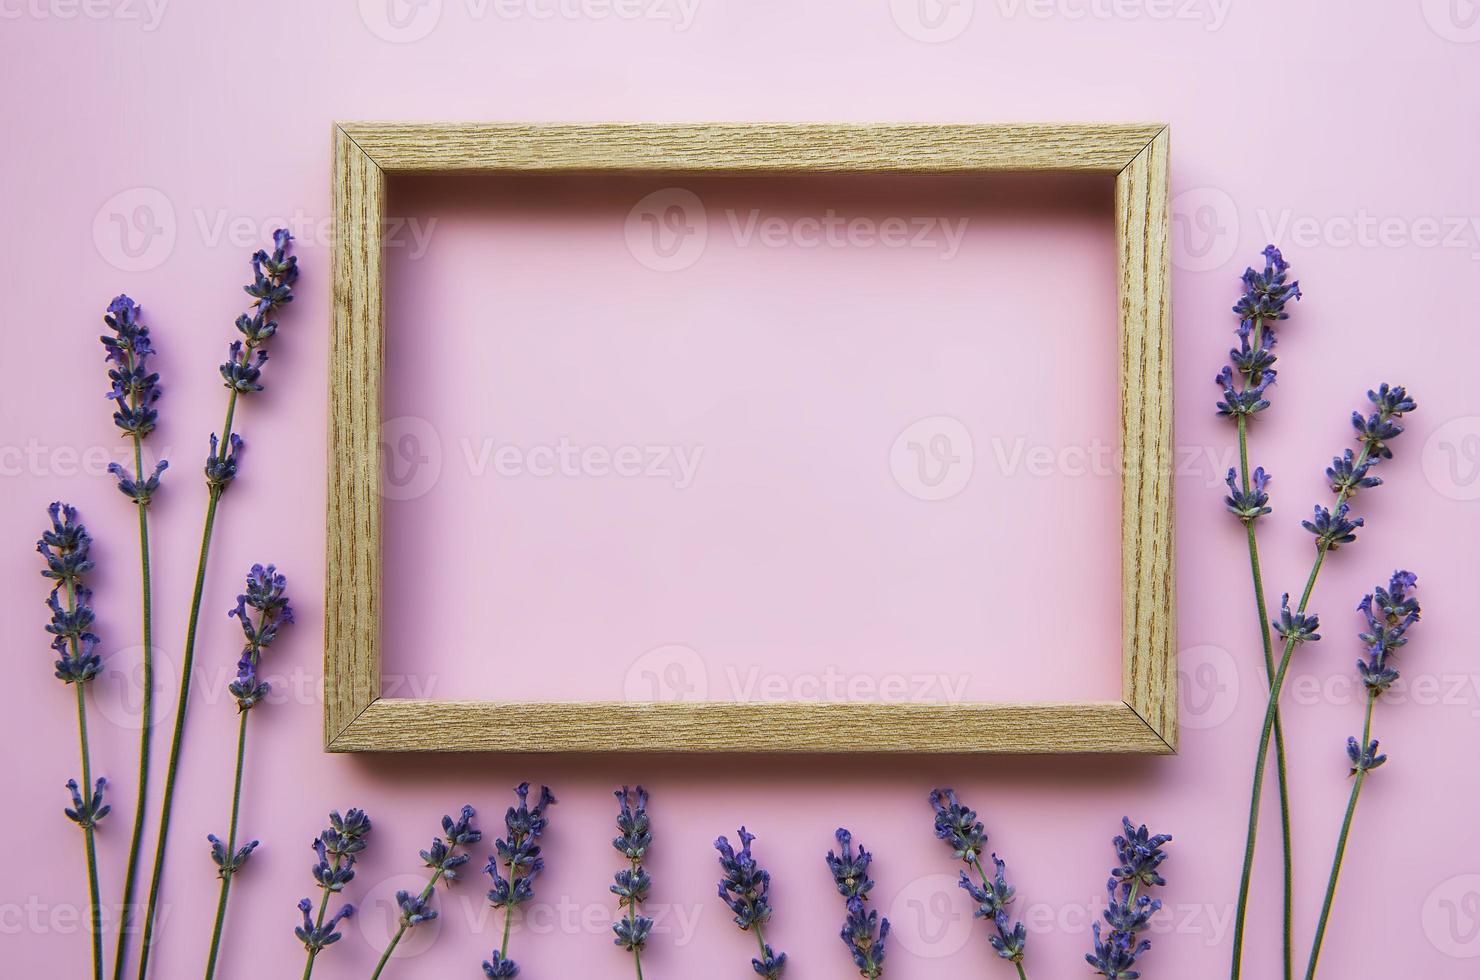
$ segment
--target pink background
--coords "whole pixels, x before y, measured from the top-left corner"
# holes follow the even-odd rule
[[[1226,964],[1253,737],[1263,702],[1239,527],[1223,515],[1219,485],[1232,432],[1211,414],[1213,376],[1229,343],[1236,275],[1268,239],[1284,246],[1309,294],[1284,332],[1277,406],[1256,428],[1255,455],[1278,479],[1265,545],[1270,591],[1297,587],[1311,552],[1296,522],[1323,493],[1321,468],[1348,438],[1347,414],[1379,379],[1409,384],[1421,403],[1382,488],[1360,501],[1371,527],[1329,563],[1315,597],[1327,640],[1301,654],[1289,691],[1302,946],[1308,937],[1347,785],[1343,740],[1360,722],[1352,678],[1358,596],[1400,563],[1419,572],[1428,613],[1403,661],[1409,686],[1380,706],[1376,731],[1394,760],[1367,784],[1324,962],[1328,976],[1471,976],[1480,953],[1480,881],[1473,773],[1480,691],[1463,616],[1475,588],[1474,560],[1453,545],[1475,535],[1480,488],[1480,402],[1471,394],[1480,202],[1473,178],[1478,25],[1465,3],[1415,2],[1325,16],[1272,4],[968,0],[946,9],[891,3],[742,4],[700,0],[691,20],[601,18],[603,4],[243,6],[37,3],[7,7],[0,40],[15,92],[0,109],[15,151],[0,158],[8,382],[0,391],[0,543],[15,666],[6,672],[7,863],[0,912],[7,972],[84,972],[81,845],[60,812],[75,763],[74,711],[48,665],[34,543],[52,498],[77,502],[98,539],[97,607],[110,671],[92,691],[96,768],[113,779],[115,811],[101,835],[105,895],[115,902],[132,806],[138,656],[131,514],[102,469],[123,452],[104,401],[99,312],[121,290],[144,303],[167,393],[151,450],[175,464],[154,509],[163,755],[203,496],[198,467],[223,399],[215,369],[241,307],[245,257],[279,223],[296,227],[305,274],[258,395],[238,415],[250,446],[223,509],[211,565],[155,976],[193,976],[202,964],[216,888],[204,834],[224,830],[233,729],[226,684],[239,638],[224,615],[250,562],[272,559],[289,575],[300,619],[271,653],[276,698],[254,718],[244,831],[265,841],[234,893],[222,977],[297,975],[294,901],[312,891],[307,844],[330,807],[366,806],[377,828],[350,897],[365,906],[316,975],[365,976],[386,936],[389,895],[420,878],[416,858],[443,812],[472,801],[490,835],[520,778],[549,782],[559,795],[537,907],[513,945],[528,976],[626,976],[631,964],[608,940],[612,785],[641,780],[654,791],[653,905],[665,914],[647,961],[649,977],[748,976],[751,946],[713,895],[712,837],[746,822],[775,877],[773,938],[803,978],[853,976],[836,936],[840,912],[820,858],[843,823],[876,852],[877,903],[896,923],[887,976],[1002,975],[930,829],[926,790],[950,782],[981,810],[1029,921],[1030,976],[1078,976],[1122,812],[1176,835],[1147,977],[1215,976]],[[351,118],[949,120],[1156,119],[1173,124],[1183,750],[1176,759],[327,757],[318,750],[330,120]],[[1097,696],[1111,689],[1114,476],[1072,474],[1064,451],[1106,435],[1107,295],[1100,192],[1080,185],[996,190],[939,184],[691,182],[709,213],[709,244],[690,267],[662,274],[642,264],[622,223],[644,195],[676,182],[637,180],[590,186],[397,187],[396,207],[432,230],[425,255],[392,259],[393,366],[385,413],[439,439],[444,467],[425,493],[388,506],[388,668],[410,693],[623,696],[652,676],[727,697],[725,668],[777,674],[784,688],[836,664],[855,677],[966,676],[969,696]],[[518,445],[704,445],[693,486],[611,476],[473,478],[457,441],[464,435]],[[777,214],[971,218],[960,252],[738,246],[725,209]],[[475,976],[498,931],[478,873],[438,897],[444,918],[414,934],[392,976]],[[958,419],[976,450],[972,479],[950,500],[922,501],[890,465],[890,444],[917,418]],[[1274,976],[1278,921],[1276,820],[1265,820],[1248,976]],[[1006,477],[992,452],[994,436],[1054,450],[1048,475]]]

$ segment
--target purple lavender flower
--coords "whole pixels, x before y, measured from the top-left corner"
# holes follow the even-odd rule
[[[763,928],[773,914],[769,899],[770,874],[754,859],[750,846],[756,838],[742,826],[737,833],[742,846],[737,852],[724,835],[720,836],[714,843],[724,875],[718,884],[718,895],[732,911],[734,920],[742,931],[754,931],[761,954],[760,958],[752,960],[753,969],[759,976],[772,980],[781,976],[787,958],[785,953],[776,953],[764,939]]]
[[[980,861],[988,838],[982,822],[978,820],[976,812],[960,802],[952,788],[940,788],[932,791],[929,798],[935,812],[935,835],[949,845],[957,859],[976,873],[976,881],[964,870],[960,872],[959,886],[970,895],[975,905],[974,917],[986,919],[996,927],[996,933],[987,938],[1000,957],[1019,965],[1025,954],[1026,928],[1022,922],[1012,923],[1006,907],[1013,901],[1015,891],[1005,880],[1005,862],[991,854],[996,875],[989,877]]]
[[[88,879],[94,975],[101,978],[103,967],[100,891],[95,854],[95,827],[112,809],[104,801],[106,778],[93,781],[86,714],[85,686],[101,671],[101,659],[96,650],[99,638],[90,630],[94,617],[89,602],[91,593],[83,586],[83,576],[94,567],[90,557],[91,538],[73,506],[55,501],[48,509],[51,527],[43,532],[36,547],[46,564],[41,574],[53,583],[46,603],[52,615],[45,631],[52,636],[50,647],[59,655],[55,663],[55,676],[75,687],[82,779],[66,782],[73,805],[63,813],[83,831]]]
[[[237,596],[237,606],[227,612],[229,616],[237,618],[244,633],[245,644],[238,662],[237,677],[228,689],[238,701],[239,710],[246,711],[262,701],[269,692],[269,684],[261,679],[258,673],[262,652],[271,645],[280,627],[293,621],[292,610],[285,592],[286,580],[273,565],[254,564],[248,573],[245,592]]]
[[[865,910],[863,898],[855,896],[847,900],[847,916],[840,935],[861,975],[869,980],[875,980],[882,975],[886,951],[886,941],[890,928],[889,920],[885,918],[881,920],[877,910]]]
[[[1301,526],[1315,536],[1317,547],[1323,550],[1334,550],[1341,545],[1353,542],[1356,538],[1355,532],[1364,525],[1364,519],[1360,517],[1353,519],[1347,518],[1351,508],[1343,501],[1333,509],[1318,505],[1314,507],[1312,520],[1302,521]]]
[[[1267,490],[1271,478],[1262,467],[1257,467],[1253,473],[1250,488],[1246,493],[1239,485],[1235,468],[1228,469],[1225,482],[1229,489],[1229,494],[1225,499],[1227,510],[1246,524],[1250,523],[1271,512]]]
[[[1411,595],[1418,579],[1412,573],[1400,570],[1393,574],[1386,589],[1380,586],[1365,596],[1357,608],[1365,617],[1369,628],[1358,635],[1366,646],[1367,658],[1357,660],[1357,669],[1365,687],[1375,697],[1380,696],[1399,678],[1399,672],[1391,661],[1392,655],[1408,642],[1407,629],[1419,620],[1421,611],[1416,598]]]
[[[308,952],[304,980],[311,975],[316,957],[325,948],[337,942],[342,936],[338,929],[340,922],[354,915],[355,907],[349,903],[344,904],[331,916],[326,917],[331,895],[340,894],[355,876],[354,866],[358,855],[366,848],[368,835],[372,828],[371,820],[363,810],[351,809],[342,817],[337,810],[329,814],[329,825],[311,844],[317,860],[310,870],[320,888],[321,896],[316,917],[310,914],[315,906],[309,898],[300,899],[298,907],[303,916],[303,926],[295,928],[295,934]]]
[[[618,909],[627,911],[613,923],[614,943],[633,953],[637,976],[641,977],[641,954],[652,931],[654,920],[639,914],[639,907],[647,899],[651,886],[651,879],[641,863],[652,841],[649,818],[647,812],[648,794],[640,784],[634,789],[624,786],[614,794],[619,801],[619,813],[617,823],[619,834],[612,842],[615,849],[628,859],[630,866],[618,872],[609,890],[619,898]]]
[[[1316,614],[1292,611],[1289,604],[1289,594],[1285,593],[1282,598],[1280,618],[1272,623],[1276,632],[1290,644],[1298,645],[1307,642],[1315,642],[1320,640],[1319,630],[1319,619]]]
[[[1134,980],[1141,975],[1134,967],[1138,957],[1150,948],[1150,941],[1138,938],[1162,903],[1139,892],[1166,883],[1159,870],[1166,857],[1164,846],[1172,841],[1171,835],[1151,835],[1144,824],[1137,828],[1126,816],[1122,821],[1123,833],[1112,839],[1117,861],[1107,885],[1109,901],[1104,916],[1110,927],[1109,937],[1103,937],[1099,923],[1094,924],[1092,951],[1084,957],[1098,974],[1114,980]]]
[[[153,353],[148,327],[139,322],[140,308],[126,295],[120,295],[111,302],[103,321],[115,335],[99,337],[106,350],[106,360],[114,365],[107,373],[112,385],[106,396],[115,402],[114,420],[119,429],[130,436],[136,444],[154,430],[158,415],[154,405],[161,396],[158,374],[149,370],[148,359]],[[146,507],[160,483],[160,476],[168,466],[167,461],[159,460],[150,476],[143,475],[141,456],[138,471],[132,475],[119,463],[110,463],[107,470],[117,479],[120,492]]]
[[[429,848],[420,852],[423,862],[433,872],[423,890],[417,895],[403,890],[396,893],[396,903],[400,910],[399,925],[382,954],[370,980],[379,978],[406,931],[423,922],[435,919],[439,913],[429,903],[438,882],[445,878],[450,884],[459,876],[458,868],[468,860],[467,855],[456,853],[458,848],[478,843],[482,833],[471,824],[477,813],[471,805],[464,805],[457,820],[446,814],[442,819],[442,836],[435,838]]]
[[[1242,277],[1245,291],[1233,308],[1241,323],[1251,325],[1261,323],[1268,329],[1277,321],[1286,319],[1288,315],[1285,308],[1288,302],[1301,299],[1300,283],[1289,281],[1289,264],[1283,258],[1280,250],[1271,244],[1263,250],[1265,262],[1262,273],[1248,267]]]
[[[484,964],[485,973],[491,977],[513,977],[518,971],[517,963],[507,958],[513,909],[533,899],[533,881],[544,865],[539,842],[548,823],[545,811],[557,801],[547,786],[542,786],[536,806],[529,807],[530,784],[526,781],[515,788],[519,805],[509,807],[505,816],[507,837],[495,840],[497,856],[490,856],[485,871],[492,877],[493,887],[487,894],[492,907],[506,910],[502,946],[493,952],[491,962]],[[498,867],[501,861],[507,870],[507,877],[502,876]]]
[[[1358,603],[1357,610],[1365,619],[1366,629],[1358,633],[1367,655],[1356,664],[1366,692],[1364,719],[1361,737],[1352,736],[1347,739],[1346,750],[1353,782],[1337,842],[1315,935],[1309,956],[1306,977],[1314,977],[1334,901],[1347,843],[1362,788],[1368,775],[1387,762],[1388,756],[1379,751],[1379,741],[1371,736],[1376,702],[1398,678],[1399,674],[1391,659],[1408,641],[1407,631],[1420,620],[1421,610],[1413,591],[1418,583],[1414,573],[1399,569],[1393,573],[1386,586],[1379,585]]]
[[[866,875],[873,856],[860,844],[855,854],[851,834],[846,828],[840,828],[834,833],[839,845],[839,855],[829,850],[826,860],[840,894],[849,899],[856,897],[865,899],[875,883]]]
[[[862,976],[874,980],[882,974],[886,940],[890,927],[887,917],[881,920],[876,910],[865,911],[866,898],[874,883],[867,874],[873,856],[860,844],[854,853],[852,835],[845,827],[834,831],[840,852],[827,851],[826,862],[839,892],[845,899],[846,917],[840,936]]]

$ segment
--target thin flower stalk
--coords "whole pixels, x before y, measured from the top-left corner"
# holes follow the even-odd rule
[[[263,566],[259,564],[252,567],[246,579],[246,592],[237,596],[237,604],[227,615],[237,618],[244,634],[244,646],[238,662],[237,677],[228,687],[238,705],[238,733],[231,812],[227,838],[224,843],[213,835],[208,835],[212,858],[217,867],[220,885],[217,909],[204,977],[210,980],[215,974],[232,881],[261,842],[253,840],[240,848],[236,845],[246,754],[247,721],[252,708],[263,702],[271,688],[259,675],[261,656],[274,641],[281,627],[294,621],[286,591],[286,580],[273,565]]]
[[[442,818],[443,835],[434,838],[429,848],[420,852],[424,865],[433,872],[423,890],[416,895],[400,889],[395,896],[400,913],[399,925],[382,954],[371,976],[371,980],[378,980],[406,931],[420,924],[438,918],[438,911],[429,904],[438,882],[445,880],[450,886],[461,874],[458,869],[469,860],[469,855],[457,851],[481,841],[481,832],[472,826],[476,810],[470,805],[464,805],[456,822],[449,814]]]
[[[1288,319],[1287,303],[1301,299],[1299,282],[1289,280],[1289,264],[1273,244],[1262,252],[1265,262],[1263,272],[1248,267],[1242,277],[1244,292],[1232,310],[1238,317],[1238,347],[1229,351],[1230,364],[1217,378],[1226,393],[1219,412],[1236,420],[1240,469],[1227,473],[1227,507],[1245,526],[1256,616],[1268,685],[1273,685],[1275,664],[1256,528],[1258,520],[1271,512],[1267,490],[1270,477],[1262,467],[1250,471],[1248,431],[1250,422],[1269,405],[1269,390],[1275,379],[1275,323]],[[1273,728],[1281,821],[1283,877],[1283,960],[1285,980],[1292,976],[1293,876],[1291,812],[1284,730],[1281,714],[1277,706]]]
[[[1284,641],[1284,648],[1270,692],[1256,757],[1238,901],[1236,905],[1234,935],[1230,977],[1235,980],[1241,975],[1241,962],[1266,760],[1280,693],[1295,649],[1306,642],[1319,641],[1318,618],[1306,610],[1327,553],[1355,540],[1364,518],[1351,518],[1349,501],[1359,489],[1378,487],[1383,481],[1370,472],[1381,461],[1393,457],[1389,443],[1403,432],[1402,418],[1417,407],[1403,387],[1384,384],[1366,393],[1375,410],[1366,415],[1354,411],[1351,418],[1360,449],[1355,454],[1349,449],[1334,459],[1326,472],[1335,499],[1331,508],[1316,506],[1312,518],[1301,525],[1315,537],[1315,557],[1296,609],[1290,610],[1288,593],[1283,600],[1280,618],[1271,624]]]
[[[259,250],[252,257],[253,281],[243,288],[253,301],[250,309],[237,318],[236,327],[243,337],[230,345],[228,360],[219,367],[228,393],[225,420],[220,438],[213,433],[204,470],[208,496],[187,625],[170,750],[167,765],[151,879],[144,910],[138,980],[146,980],[155,926],[155,916],[162,879],[189,697],[198,623],[216,514],[222,494],[235,478],[243,440],[232,429],[239,396],[262,390],[261,370],[268,357],[265,345],[279,327],[270,315],[293,300],[292,289],[298,274],[297,258],[288,255],[292,237],[283,228],[274,233],[274,251]]]
[[[85,688],[102,669],[102,661],[96,650],[100,639],[90,629],[95,616],[89,602],[92,593],[83,585],[83,576],[95,566],[90,557],[91,539],[74,506],[55,501],[48,510],[51,527],[43,533],[36,547],[46,564],[41,574],[53,583],[46,603],[52,615],[45,631],[51,635],[50,646],[58,656],[54,664],[55,676],[75,689],[82,781],[70,780],[66,783],[73,805],[63,811],[83,832],[89,896],[89,919],[94,979],[103,978],[102,923],[94,828],[112,809],[103,802],[107,781],[101,777],[94,781],[90,753]]]
[[[1413,594],[1418,578],[1410,572],[1399,570],[1392,575],[1386,588],[1379,586],[1363,598],[1357,609],[1365,618],[1367,629],[1358,635],[1366,647],[1366,658],[1357,661],[1357,668],[1366,692],[1363,731],[1360,741],[1355,737],[1348,738],[1347,749],[1353,783],[1341,825],[1305,976],[1307,980],[1314,980],[1359,796],[1368,774],[1385,763],[1388,757],[1379,751],[1379,742],[1371,737],[1375,702],[1400,677],[1392,658],[1408,641],[1407,630],[1420,619],[1421,609]]]
[[[733,919],[740,929],[754,934],[759,950],[759,957],[751,960],[753,971],[764,980],[781,980],[787,958],[785,952],[777,952],[766,942],[763,931],[773,912],[769,897],[770,874],[758,864],[750,849],[755,837],[742,826],[737,831],[741,846],[737,852],[724,835],[717,838],[714,845],[719,854],[719,861],[724,874],[718,884],[718,895],[733,912]]]
[[[642,980],[641,954],[651,934],[655,920],[640,914],[640,906],[648,898],[652,880],[642,864],[652,842],[651,823],[647,812],[648,792],[639,784],[634,789],[624,786],[614,793],[619,802],[617,825],[620,834],[613,840],[613,847],[628,860],[629,866],[616,873],[614,883],[608,889],[618,897],[619,916],[613,925],[614,944],[632,952],[636,979]]]
[[[971,896],[974,904],[974,917],[991,921],[996,931],[987,939],[999,957],[1013,964],[1021,980],[1027,980],[1024,961],[1027,927],[1020,921],[1013,923],[1008,913],[1008,907],[1015,899],[1015,889],[1006,882],[1005,863],[994,854],[990,855],[996,872],[989,876],[982,864],[981,859],[988,837],[975,811],[961,803],[951,788],[938,788],[931,792],[929,799],[933,809],[936,836],[948,845],[957,859],[975,874],[974,878],[964,870],[960,872],[959,886]]]
[[[1122,819],[1123,833],[1112,840],[1118,861],[1107,883],[1108,902],[1104,917],[1110,928],[1108,936],[1103,936],[1099,923],[1094,923],[1092,951],[1084,957],[1097,974],[1112,980],[1134,980],[1142,974],[1135,968],[1137,959],[1151,948],[1151,941],[1139,938],[1163,903],[1142,892],[1166,883],[1158,869],[1167,857],[1163,847],[1174,839],[1168,834],[1151,835],[1144,824],[1137,827],[1126,817]]]
[[[883,974],[887,938],[890,931],[890,921],[886,918],[880,919],[878,910],[866,908],[867,897],[874,884],[868,873],[873,857],[861,844],[854,851],[852,834],[845,827],[835,830],[835,838],[839,846],[838,852],[828,851],[826,862],[838,891],[845,901],[846,916],[840,936],[861,976],[869,980],[875,980]]]
[[[298,908],[303,918],[303,925],[295,928],[295,934],[305,947],[307,957],[302,980],[310,980],[317,956],[327,947],[338,942],[343,937],[337,928],[342,921],[355,915],[355,906],[347,902],[326,920],[331,896],[340,894],[355,876],[354,863],[367,845],[367,838],[372,828],[371,821],[363,810],[351,808],[343,817],[337,810],[329,814],[329,826],[314,840],[312,847],[317,859],[311,871],[322,892],[315,917],[313,913],[314,904],[308,897],[299,901]]]
[[[518,975],[519,967],[509,956],[512,920],[516,909],[534,898],[534,881],[545,865],[539,841],[548,825],[547,809],[558,802],[547,786],[542,786],[535,805],[529,806],[530,783],[524,782],[514,789],[519,803],[508,808],[505,815],[506,836],[495,841],[496,855],[490,855],[485,871],[494,883],[487,896],[493,908],[504,911],[504,923],[501,944],[482,965],[486,976],[492,978],[510,978]]]
[[[140,725],[139,768],[136,805],[125,870],[120,923],[116,944],[113,978],[122,978],[126,964],[134,897],[149,792],[154,689],[152,591],[148,509],[168,462],[160,459],[151,472],[146,471],[143,455],[143,440],[156,428],[158,414],[154,406],[161,396],[159,377],[147,363],[154,353],[148,327],[140,321],[140,307],[127,295],[118,295],[110,304],[103,320],[112,333],[100,337],[109,364],[108,377],[112,386],[106,396],[115,403],[114,423],[131,440],[134,464],[132,473],[119,463],[110,463],[108,470],[117,480],[118,489],[135,504],[137,515],[140,567],[142,650],[142,695]]]

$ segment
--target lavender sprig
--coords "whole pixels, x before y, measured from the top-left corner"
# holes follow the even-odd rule
[[[321,832],[311,845],[317,859],[311,870],[314,878],[320,887],[321,895],[316,916],[312,915],[314,905],[309,898],[301,899],[297,906],[303,917],[303,925],[295,928],[295,934],[305,947],[307,958],[302,980],[309,980],[318,954],[325,948],[339,941],[342,935],[337,929],[340,922],[355,915],[355,906],[347,902],[326,920],[331,895],[340,894],[355,875],[354,867],[358,854],[366,848],[368,835],[372,828],[371,820],[363,810],[351,809],[343,816],[336,810],[329,814],[330,826]]]
[[[1355,737],[1348,738],[1347,749],[1353,783],[1341,826],[1316,931],[1308,961],[1306,980],[1314,980],[1319,956],[1328,924],[1346,848],[1360,792],[1368,774],[1385,763],[1388,756],[1379,752],[1379,742],[1372,738],[1372,719],[1376,701],[1400,676],[1392,657],[1408,642],[1407,630],[1420,619],[1421,609],[1413,594],[1418,578],[1411,572],[1400,570],[1394,572],[1385,588],[1379,585],[1357,605],[1368,627],[1358,635],[1366,649],[1366,656],[1357,661],[1357,669],[1366,692],[1363,732],[1360,741]]]
[[[420,894],[398,891],[395,896],[400,912],[399,925],[382,954],[371,976],[371,980],[379,978],[405,932],[423,922],[437,918],[438,912],[429,902],[438,882],[444,879],[450,884],[456,880],[460,873],[458,869],[470,859],[466,853],[458,853],[459,848],[465,849],[481,840],[481,831],[471,826],[476,814],[472,805],[464,805],[457,820],[446,814],[442,819],[443,836],[434,838],[428,849],[420,852],[423,864],[433,872]]]
[[[292,236],[281,228],[273,234],[273,252],[260,250],[251,257],[252,279],[243,289],[252,300],[247,312],[238,317],[236,326],[243,339],[230,345],[228,361],[220,367],[228,391],[225,419],[220,439],[212,432],[204,470],[207,489],[207,504],[188,619],[181,668],[181,675],[150,885],[145,905],[138,980],[146,980],[171,817],[191,684],[197,630],[215,518],[222,494],[235,478],[243,440],[232,429],[239,396],[261,389],[260,376],[266,353],[262,347],[278,330],[271,314],[293,300],[292,288],[298,276],[297,258],[288,255]]]
[[[51,636],[50,646],[57,655],[54,665],[55,676],[75,689],[82,775],[80,784],[74,779],[66,783],[73,805],[63,811],[83,832],[87,867],[94,979],[101,980],[103,973],[101,911],[94,829],[112,808],[103,801],[107,780],[92,776],[85,693],[85,687],[102,669],[102,661],[96,650],[100,638],[90,630],[95,617],[89,603],[91,593],[83,583],[83,576],[94,568],[90,555],[92,539],[79,519],[77,510],[69,504],[54,501],[48,509],[51,527],[43,532],[36,546],[46,565],[41,574],[53,583],[46,602],[51,615],[45,631]]]
[[[487,895],[493,908],[505,910],[502,944],[483,965],[486,976],[498,978],[516,976],[519,968],[508,956],[513,910],[533,899],[533,882],[544,866],[540,841],[549,821],[545,811],[557,801],[547,786],[542,786],[535,806],[529,807],[528,798],[532,786],[525,781],[515,788],[519,805],[509,807],[505,813],[506,837],[495,840],[496,854],[490,856],[484,871],[492,877],[493,885]],[[507,871],[507,876],[501,875],[499,867],[501,861]]]
[[[619,897],[618,910],[626,909],[626,915],[618,918],[613,924],[614,944],[632,952],[637,980],[642,980],[641,954],[651,933],[654,923],[653,919],[639,914],[639,906],[647,899],[651,886],[651,879],[643,865],[645,855],[652,842],[650,822],[647,812],[648,792],[639,784],[634,790],[624,786],[614,793],[619,802],[617,825],[619,834],[612,842],[615,849],[627,858],[630,866],[617,872],[610,891]]]
[[[1163,847],[1174,839],[1169,835],[1151,835],[1144,824],[1137,827],[1126,817],[1122,820],[1123,834],[1112,839],[1118,861],[1107,884],[1108,902],[1104,917],[1110,928],[1109,934],[1103,937],[1099,922],[1093,925],[1093,949],[1084,957],[1098,974],[1114,980],[1134,980],[1142,974],[1135,968],[1137,958],[1152,947],[1150,941],[1139,937],[1162,905],[1161,901],[1141,893],[1145,889],[1166,884],[1159,869],[1166,857]]]
[[[935,813],[935,835],[950,846],[954,855],[976,874],[975,880],[964,870],[960,872],[959,886],[970,895],[975,905],[974,917],[986,919],[994,925],[996,932],[987,938],[998,956],[1014,965],[1021,980],[1027,980],[1024,964],[1026,929],[1024,923],[1011,921],[1007,908],[1014,899],[1015,891],[1005,880],[1005,863],[994,854],[990,855],[996,872],[990,878],[982,865],[981,858],[988,836],[975,811],[960,802],[954,790],[949,788],[938,788],[931,792],[929,799]]]
[[[1307,608],[1327,553],[1355,540],[1356,531],[1363,526],[1363,518],[1351,518],[1349,502],[1359,490],[1380,485],[1381,479],[1369,475],[1373,466],[1392,457],[1391,442],[1405,431],[1401,420],[1418,406],[1404,388],[1384,383],[1366,393],[1373,410],[1366,414],[1354,410],[1352,420],[1358,447],[1354,455],[1343,451],[1326,471],[1335,500],[1330,507],[1316,506],[1313,518],[1301,525],[1314,536],[1315,556],[1297,607],[1291,610],[1286,596],[1279,620],[1272,624],[1284,641],[1284,652],[1272,681],[1253,777],[1245,848],[1235,920],[1230,979],[1237,980],[1241,973],[1241,961],[1265,767],[1271,733],[1276,721],[1280,694],[1295,648],[1319,639],[1317,618]]]
[[[765,980],[780,980],[787,958],[784,952],[776,952],[765,940],[763,930],[772,913],[769,897],[770,874],[761,868],[751,852],[751,845],[756,838],[742,826],[737,833],[742,846],[737,852],[724,835],[718,836],[714,845],[719,854],[719,861],[724,874],[718,884],[718,895],[732,911],[734,920],[741,930],[754,932],[761,956],[752,959],[752,967],[756,974]]]
[[[882,975],[890,924],[887,918],[880,919],[877,910],[866,909],[865,903],[874,883],[867,875],[873,856],[860,844],[855,853],[851,833],[845,828],[838,828],[834,834],[840,848],[837,853],[828,850],[826,861],[840,895],[845,899],[846,917],[840,935],[861,975],[869,980],[875,980]]]
[[[1270,244],[1263,250],[1263,271],[1247,268],[1242,277],[1242,294],[1232,310],[1238,318],[1237,346],[1229,351],[1229,365],[1221,370],[1216,380],[1223,392],[1218,412],[1235,420],[1238,435],[1239,467],[1228,471],[1226,480],[1230,493],[1224,500],[1229,511],[1244,524],[1258,627],[1267,683],[1273,685],[1275,664],[1257,537],[1257,521],[1270,513],[1268,487],[1271,478],[1262,466],[1250,471],[1248,425],[1255,416],[1269,407],[1270,389],[1275,379],[1276,323],[1289,318],[1288,304],[1301,298],[1299,283],[1290,279],[1290,267],[1276,247]],[[1283,864],[1283,955],[1285,980],[1291,977],[1293,922],[1293,873],[1291,817],[1283,720],[1277,708],[1273,730],[1281,817]]]
[[[148,327],[140,321],[140,308],[130,297],[121,294],[112,300],[103,318],[112,335],[101,335],[111,387],[106,396],[115,403],[114,423],[132,442],[134,463],[132,472],[114,461],[107,469],[116,478],[119,490],[133,501],[137,512],[140,564],[142,647],[142,697],[137,800],[126,865],[121,908],[123,918],[117,940],[113,976],[121,980],[126,962],[134,895],[150,783],[153,700],[152,586],[148,508],[168,462],[162,459],[147,473],[143,458],[143,440],[156,428],[158,413],[154,406],[160,398],[159,375],[151,370],[148,361],[154,353]]]
[[[281,626],[293,622],[292,610],[286,592],[286,579],[271,565],[253,564],[246,578],[245,592],[237,596],[237,605],[227,613],[238,620],[244,635],[244,646],[238,661],[237,676],[228,689],[238,704],[238,735],[229,832],[224,843],[212,834],[208,837],[220,880],[218,904],[205,971],[206,980],[214,976],[232,881],[261,842],[253,840],[238,849],[236,844],[245,762],[247,720],[251,709],[266,698],[271,686],[260,677],[258,670],[262,654],[273,642]]]

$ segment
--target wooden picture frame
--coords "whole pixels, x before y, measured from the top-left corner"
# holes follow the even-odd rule
[[[356,122],[333,126],[334,225],[325,619],[325,748],[330,751],[545,751],[1171,753],[1178,742],[1173,556],[1171,323],[1168,266],[1168,129],[1160,124],[945,125],[702,124],[441,124]],[[383,333],[381,233],[389,174],[466,172],[875,173],[990,173],[1028,171],[1089,171],[1115,174],[1122,457],[1122,700],[1059,703],[499,702],[384,698],[380,685],[381,499],[380,421]]]

